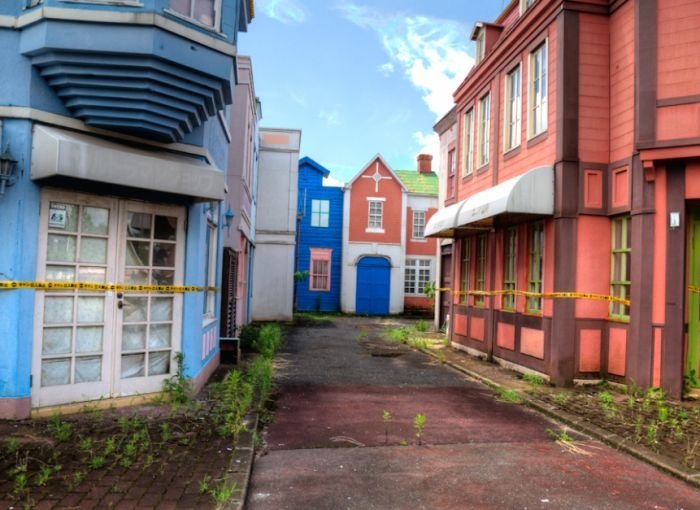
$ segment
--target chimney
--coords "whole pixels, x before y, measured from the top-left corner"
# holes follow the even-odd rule
[[[417,166],[418,172],[422,174],[426,173],[430,173],[432,171],[431,164],[433,156],[428,154],[419,154],[417,157]]]

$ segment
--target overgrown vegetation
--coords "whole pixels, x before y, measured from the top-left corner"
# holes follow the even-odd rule
[[[415,349],[426,350],[432,347],[444,347],[444,339],[435,339],[428,335],[429,324],[424,320],[419,320],[412,326],[404,326],[388,330],[385,334],[389,340],[405,344]]]
[[[186,373],[185,357],[180,353],[176,354],[177,370],[163,385],[163,396],[150,404],[152,412],[145,406],[131,410],[102,410],[86,407],[84,412],[73,416],[53,416],[46,420],[33,420],[23,425],[32,432],[25,432],[23,441],[11,435],[0,442],[0,491],[11,493],[18,506],[33,507],[37,498],[68,493],[87,483],[91,472],[123,469],[143,471],[144,476],[155,476],[166,471],[175,458],[188,459],[211,446],[219,453],[249,429],[249,414],[251,410],[264,416],[273,391],[273,357],[282,344],[282,332],[277,324],[268,324],[262,327],[249,327],[252,346],[261,353],[240,370],[229,371],[221,381],[209,384],[205,397],[196,400]],[[239,487],[219,477],[225,475],[228,463],[221,461],[221,471],[192,482],[215,503],[221,504],[228,500]]]

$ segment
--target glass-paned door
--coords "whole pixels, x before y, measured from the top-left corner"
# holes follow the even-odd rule
[[[688,340],[685,373],[688,377],[687,381],[695,387],[700,386],[700,294],[697,290],[700,286],[700,209],[694,209],[689,216],[689,254],[688,283],[690,287],[688,294]]]
[[[128,293],[70,289],[56,290],[36,291],[32,383],[33,406],[38,407],[124,395],[160,391],[163,381],[173,370],[173,353],[180,349],[181,295],[170,293]],[[45,190],[42,202],[38,257],[37,279],[53,282],[78,282],[181,285],[184,251],[184,212],[182,208],[124,201],[75,193]]]
[[[116,377],[120,395],[159,391],[163,382],[173,372],[173,353],[181,350],[179,345],[182,296],[171,292],[126,292],[117,294],[117,329],[120,338]],[[120,211],[119,261],[118,278],[126,284],[160,285],[165,286],[183,284],[182,266],[184,242],[184,216],[181,208],[158,206],[134,202],[122,203]]]

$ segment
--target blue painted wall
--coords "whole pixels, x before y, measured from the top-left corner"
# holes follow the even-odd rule
[[[308,280],[296,283],[296,309],[300,311],[338,312],[340,308],[342,245],[343,205],[344,195],[341,187],[323,187],[324,175],[328,175],[330,171],[306,156],[300,160],[298,183],[298,207],[299,215],[296,254],[296,271],[310,271],[310,248],[332,249],[331,268],[331,287],[329,291],[310,291]],[[314,199],[329,200],[329,227],[311,227],[311,206]]]

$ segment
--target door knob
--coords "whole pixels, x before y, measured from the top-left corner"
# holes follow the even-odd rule
[[[121,310],[122,308],[123,310],[123,300],[119,299],[117,304],[117,308]]]

